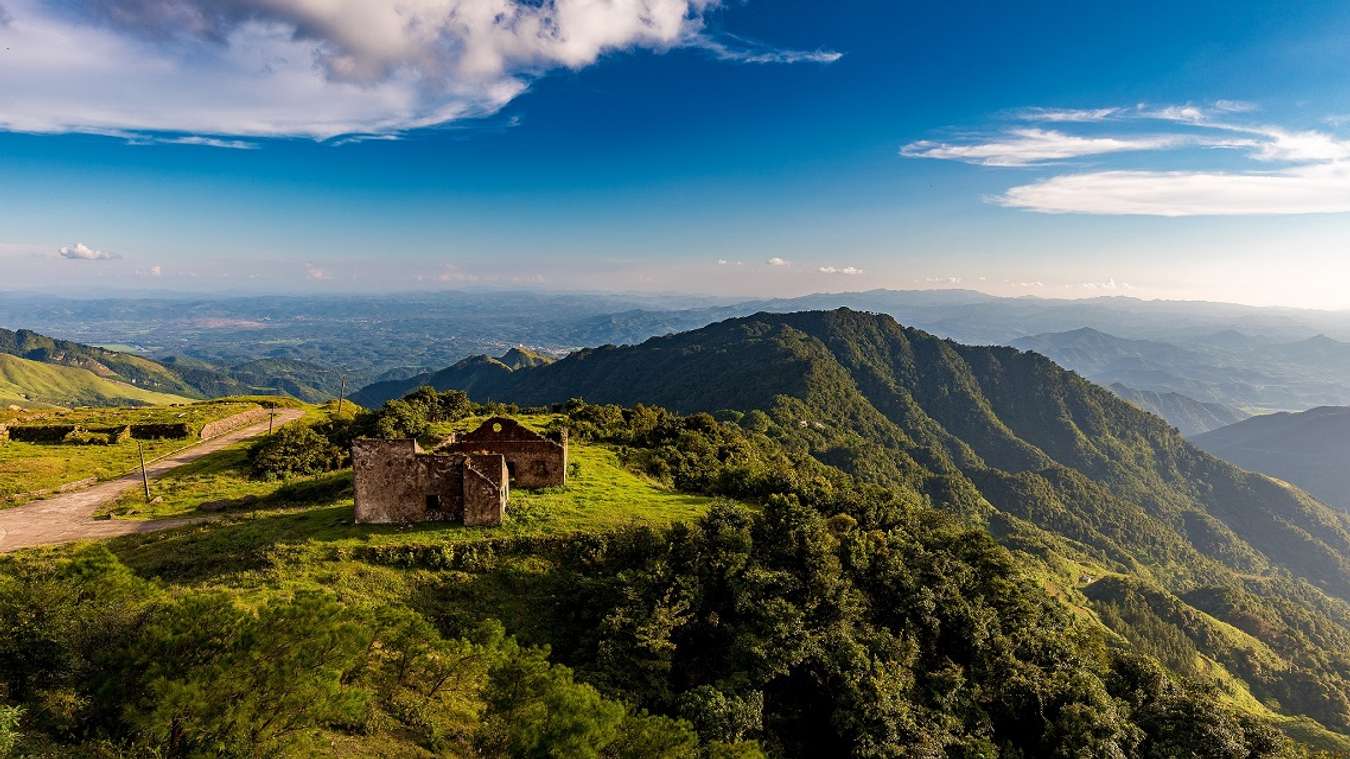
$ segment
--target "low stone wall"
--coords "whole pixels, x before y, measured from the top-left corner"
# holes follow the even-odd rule
[[[193,436],[191,426],[185,423],[159,423],[157,424],[138,424],[114,426],[98,425],[91,426],[67,424],[16,425],[8,428],[8,438],[16,442],[43,443],[58,443],[67,442],[72,435],[83,432],[106,435],[112,443],[125,439],[149,440],[164,439],[186,439]]]
[[[200,438],[206,440],[267,420],[271,412],[267,409],[260,407],[255,409],[237,414],[205,425],[200,432]]]

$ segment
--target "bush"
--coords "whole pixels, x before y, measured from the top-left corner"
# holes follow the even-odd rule
[[[402,400],[394,400],[387,403],[375,417],[372,431],[374,436],[385,439],[408,438],[421,438],[429,432],[430,422],[422,406]]]
[[[303,426],[283,426],[274,434],[256,443],[250,451],[249,460],[254,474],[261,477],[282,478],[299,475],[314,475],[335,470],[345,465],[347,456],[342,449],[311,427]]]

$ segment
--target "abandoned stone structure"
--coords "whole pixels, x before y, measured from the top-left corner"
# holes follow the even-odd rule
[[[527,428],[510,418],[497,416],[489,418],[473,431],[453,437],[437,451],[471,454],[485,453],[500,454],[505,458],[512,486],[529,489],[562,485],[566,483],[568,456],[567,431],[563,430],[542,435]]]
[[[491,417],[472,432],[453,436],[433,452],[423,452],[415,440],[357,439],[352,446],[356,523],[407,523],[429,521],[459,521],[469,526],[497,526],[503,521],[511,487],[534,488],[565,484],[567,471],[567,431],[539,435],[507,417]]]
[[[502,523],[509,498],[509,479],[506,460],[501,454],[424,453],[413,439],[392,440],[358,439],[353,444],[355,522],[360,523],[406,523],[430,521],[455,521],[470,526],[494,526]]]

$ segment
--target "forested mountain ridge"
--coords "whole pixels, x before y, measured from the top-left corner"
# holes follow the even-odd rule
[[[1108,387],[1116,394],[1136,406],[1167,420],[1185,436],[1190,437],[1233,424],[1249,417],[1251,415],[1224,404],[1200,402],[1178,393],[1139,390],[1119,383],[1113,383]]]
[[[1295,484],[1327,503],[1350,510],[1350,407],[1320,407],[1299,413],[1280,413],[1256,417],[1195,437],[1192,442],[1215,455],[1240,466],[1263,472]]]
[[[1105,619],[1117,619],[1117,632],[1128,638],[1144,629],[1173,631],[1149,636],[1153,647],[1168,639],[1177,667],[1204,666],[1241,680],[1258,698],[1291,713],[1306,714],[1341,732],[1350,728],[1350,518],[1298,491],[1229,465],[1191,446],[1171,426],[1037,354],[1010,348],[963,346],[896,323],[889,317],[845,310],[753,315],[631,346],[583,350],[547,366],[474,375],[473,398],[545,405],[578,396],[594,402],[658,404],[683,411],[734,409],[792,448],[880,485],[909,483],[938,505],[984,524],[1008,544],[1049,563],[1071,561],[1085,566],[1082,591]]]
[[[182,356],[167,356],[160,359],[53,338],[25,329],[14,331],[0,328],[0,353],[40,363],[86,370],[103,379],[128,384],[145,391],[197,398],[255,394],[286,394],[308,402],[317,402],[336,396],[339,388],[339,372],[307,362],[290,359],[264,358],[224,367]],[[71,404],[97,398],[97,394],[50,398],[50,402]]]

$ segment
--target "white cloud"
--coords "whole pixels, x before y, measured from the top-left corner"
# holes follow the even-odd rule
[[[1077,109],[1031,108],[1016,112],[1018,118],[1029,121],[1058,123],[1063,122],[1069,123],[1076,122],[1098,122],[1106,120],[1120,113],[1123,109],[1115,107],[1105,108]]]
[[[1000,139],[979,143],[967,144],[927,141],[918,141],[904,146],[900,151],[904,157],[955,160],[979,165],[1009,167],[1024,166],[1088,156],[1131,151],[1141,151],[1171,148],[1186,143],[1186,138],[1174,135],[1127,137],[1087,137],[1071,135],[1060,131],[1035,128],[1011,129]]]
[[[149,268],[148,272],[150,276],[155,277],[160,277],[162,274],[162,267],[159,265],[154,265]]]
[[[771,257],[766,260],[766,264],[772,266],[781,267],[790,265],[790,262],[780,257],[774,256],[776,257]]]
[[[0,72],[0,129],[25,132],[150,133],[192,135],[331,137],[358,134],[384,134],[494,113],[526,90],[534,79],[554,69],[580,70],[613,51],[698,47],[721,59],[751,63],[827,62],[838,54],[737,46],[708,36],[704,21],[720,0],[400,0],[96,0],[59,4],[42,0],[5,0],[13,21],[0,29],[0,47],[7,48]],[[187,143],[243,148],[227,141]]]
[[[121,259],[121,255],[94,249],[82,243],[77,242],[73,245],[64,246],[58,249],[58,255],[64,259],[82,261],[104,261]]]
[[[1066,111],[1031,109],[1020,112],[1023,119],[1051,122],[1106,121],[1123,128],[1126,122],[1159,121],[1174,123],[1174,134],[1075,135],[1053,129],[1032,127],[1009,130],[999,139],[963,143],[915,142],[901,149],[905,156],[953,160],[989,166],[1039,166],[1086,156],[1098,156],[1130,150],[1148,153],[1184,148],[1222,148],[1241,152],[1252,165],[1248,168],[1170,170],[1164,167],[1062,174],[1014,187],[990,199],[999,205],[1047,213],[1167,216],[1350,213],[1350,140],[1328,132],[1241,122],[1242,115],[1257,111],[1255,104],[1222,99],[1204,107],[1194,104]]]
[[[737,44],[733,46],[708,35],[691,36],[685,46],[706,50],[719,60],[755,64],[834,63],[844,56],[838,51],[819,50],[793,50],[769,48],[738,37],[727,35]]]
[[[1038,280],[1034,281],[1015,281],[1005,280],[1004,284],[1020,288],[1042,288],[1045,286],[1044,282]]]
[[[829,274],[854,275],[863,274],[863,269],[852,266],[839,267],[829,265],[818,267],[818,272]]]
[[[957,276],[942,276],[940,277],[925,277],[924,282],[931,284],[943,284],[954,285],[962,283],[962,278]]]
[[[318,281],[330,280],[332,278],[330,273],[326,270],[318,266],[311,263],[306,263],[304,267],[307,279]]]
[[[1133,286],[1128,283],[1122,282],[1118,283],[1114,278],[1108,278],[1107,280],[1099,282],[1083,282],[1078,284],[1077,287],[1092,290],[1099,290],[1114,291],[1122,289],[1133,289]],[[1072,287],[1075,285],[1066,285],[1066,287]]]
[[[1111,171],[1063,175],[1012,188],[994,199],[1000,205],[1046,213],[1076,213],[1110,215],[1146,215],[1170,217],[1209,215],[1276,215],[1350,212],[1350,165],[1326,164],[1269,172]]]
[[[259,147],[257,143],[247,141],[190,135],[175,137],[156,137],[145,140],[157,144],[188,145],[240,150],[253,150]],[[136,138],[131,141],[143,140],[147,138]]]

